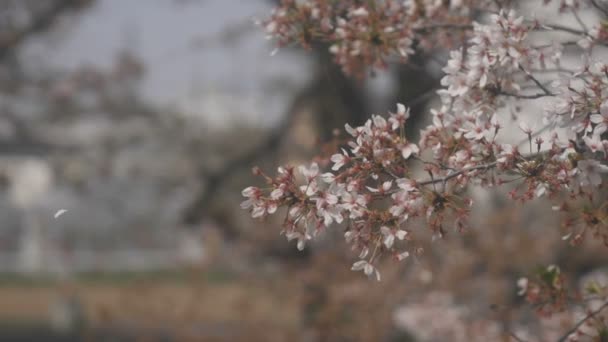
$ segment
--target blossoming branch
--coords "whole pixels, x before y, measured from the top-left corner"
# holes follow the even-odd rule
[[[415,229],[414,222],[423,222],[436,238],[442,238],[449,230],[464,231],[473,201],[465,192],[469,186],[499,187],[509,183],[509,198],[522,202],[543,196],[554,203],[554,209],[564,213],[565,239],[577,244],[589,231],[608,244],[608,211],[597,192],[606,185],[601,175],[607,172],[608,141],[604,138],[608,125],[608,65],[594,59],[594,51],[606,45],[608,36],[605,25],[569,27],[518,16],[515,12],[494,8],[494,1],[414,1],[298,1],[286,0],[265,24],[266,31],[283,46],[294,41],[308,47],[313,40],[326,41],[345,72],[356,73],[367,67],[384,67],[387,59],[396,54],[404,63],[415,48],[430,49],[442,45],[455,47],[449,54],[439,92],[440,104],[430,111],[433,123],[422,130],[418,142],[404,135],[410,112],[402,103],[386,117],[374,115],[361,127],[344,126],[351,139],[327,161],[298,167],[282,166],[274,177],[255,169],[266,181],[266,187],[247,187],[242,194],[248,199],[241,204],[256,218],[263,218],[285,208],[283,231],[288,240],[297,240],[298,249],[303,249],[308,241],[334,224],[346,226],[345,240],[360,257],[351,268],[381,280],[376,261],[387,255],[398,261],[423,252],[418,242],[422,234]],[[517,120],[522,143],[505,143],[504,128],[522,103],[547,100],[542,114],[545,126],[536,128],[523,114]],[[586,56],[577,70],[564,69],[560,63],[565,46],[574,46]],[[539,45],[531,35],[551,30],[576,39]],[[560,2],[559,11],[571,11],[575,18],[584,1],[569,0]],[[485,13],[479,23],[470,19],[473,13]],[[415,171],[423,169],[423,177]]]

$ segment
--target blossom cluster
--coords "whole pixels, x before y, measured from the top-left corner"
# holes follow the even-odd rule
[[[533,305],[536,309],[537,313],[544,316],[549,316],[554,313],[564,311],[568,305],[569,301],[569,296],[572,296],[565,285],[565,280],[563,275],[558,267],[553,264],[545,268],[540,268],[536,273],[535,278],[531,280],[527,278],[520,278],[517,283],[518,289],[518,295],[524,296],[526,301]]]
[[[491,1],[477,0],[462,0],[446,2],[431,0],[405,0],[364,1],[348,0],[337,1],[321,0],[300,1],[294,0],[282,0],[279,7],[275,9],[269,19],[262,23],[269,37],[277,40],[281,47],[295,42],[309,49],[315,42],[329,43],[330,51],[346,73],[359,75],[369,66],[383,68],[387,66],[387,58],[398,58],[404,63],[414,52],[414,42],[422,47],[430,48],[439,44],[449,46],[462,39],[463,35],[470,27],[470,15],[473,8],[486,8]]]
[[[344,235],[346,241],[359,252],[359,260],[353,264],[352,270],[361,270],[368,275],[374,274],[380,281],[380,274],[372,263],[383,253],[391,253],[396,260],[401,260],[409,256],[409,252],[397,246],[396,242],[410,239],[410,231],[402,227],[409,218],[424,215],[431,219],[435,207],[443,209],[452,206],[447,199],[443,199],[441,194],[427,190],[409,178],[410,171],[405,162],[419,153],[419,147],[405,138],[402,130],[410,112],[403,105],[399,105],[396,113],[392,113],[388,120],[380,116],[374,116],[362,126],[354,128],[346,124],[346,130],[352,137],[347,148],[331,156],[331,172],[321,173],[318,163],[297,167],[279,167],[277,177],[273,178],[264,175],[269,186],[266,190],[255,187],[249,187],[242,191],[247,200],[242,203],[243,209],[250,209],[253,217],[261,217],[275,212],[279,206],[287,207],[287,215],[284,222],[284,232],[288,240],[297,239],[298,249],[303,249],[307,241],[334,223],[348,222],[348,229]]]
[[[553,315],[569,311],[575,311],[574,316],[578,322],[561,337],[560,341],[568,341],[572,342],[594,340],[602,341],[606,336],[606,316],[602,311],[608,307],[607,297],[608,288],[605,283],[592,278],[584,280],[580,289],[576,290],[570,287],[559,267],[555,265],[538,268],[533,278],[520,278],[517,283],[519,296],[523,296],[541,317],[549,317]]]
[[[608,64],[599,62],[591,65],[585,65],[583,69],[570,77],[556,80],[553,85],[557,94],[556,99],[552,106],[548,108],[545,114],[546,121],[561,127],[567,127],[575,134],[582,134],[586,145],[593,152],[602,151],[605,155],[608,141],[600,139],[602,135],[608,128]]]
[[[510,199],[523,202],[542,197],[555,204],[554,209],[564,213],[565,239],[577,244],[588,231],[608,242],[608,209],[598,190],[606,185],[601,174],[607,173],[608,141],[605,137],[608,126],[608,66],[601,62],[592,62],[591,50],[575,44],[588,56],[579,71],[561,68],[562,44],[538,44],[529,36],[540,30],[555,30],[587,39],[592,35],[585,31],[526,19],[511,11],[490,14],[484,22],[471,22],[472,28],[462,46],[450,52],[438,95],[441,102],[431,112],[432,122],[421,131],[419,141],[413,141],[404,134],[410,110],[398,103],[396,112],[384,116],[374,115],[361,127],[344,126],[350,140],[327,160],[300,167],[279,167],[277,177],[270,177],[257,170],[266,180],[267,188],[249,187],[242,192],[247,199],[242,206],[251,211],[253,217],[265,217],[284,207],[286,211],[283,230],[288,240],[297,240],[300,250],[311,239],[332,225],[343,225],[345,241],[360,254],[352,269],[380,279],[376,266],[380,256],[389,255],[398,260],[422,253],[419,241],[423,230],[416,227],[425,226],[435,238],[442,238],[449,230],[464,231],[473,201],[467,195],[467,187],[478,185],[489,187],[508,186]],[[397,4],[392,1],[369,2],[354,8],[354,2],[344,1],[337,13],[335,2],[319,1],[284,1],[267,25],[267,30],[287,41],[295,39],[294,22],[305,32],[308,24],[332,37],[333,50],[348,49],[347,56],[358,56],[363,53],[380,56],[378,45],[350,40],[334,40],[336,33],[350,37],[364,32],[361,25],[378,28],[380,23],[407,33],[398,40],[420,31],[424,22],[453,18],[437,8],[417,6],[439,2],[413,1]],[[544,101],[544,128],[537,128],[523,118],[504,112],[528,101]],[[509,142],[504,127],[516,120],[524,144]],[[450,7],[481,6],[484,2],[452,1]],[[418,15],[418,19],[399,25],[392,15],[406,17]],[[374,59],[359,59],[363,64],[374,65]],[[335,17],[336,13],[347,17],[343,22]],[[343,66],[352,64],[337,58]],[[548,128],[549,134],[541,135]]]

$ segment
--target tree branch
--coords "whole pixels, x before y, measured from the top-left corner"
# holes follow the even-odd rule
[[[598,3],[597,4],[597,0],[590,0],[591,4],[605,16],[608,17],[608,9],[607,9],[603,7]]]
[[[523,72],[548,96],[555,96],[555,94],[554,94],[548,90],[545,86],[528,71],[525,69],[520,65],[519,64],[519,69]]]
[[[91,0],[59,0],[61,1],[56,1],[45,11],[37,16],[34,16],[32,23],[22,30],[14,33],[2,40],[0,40],[0,61],[4,59],[30,36],[44,31],[51,27],[55,21],[60,15],[68,10],[78,7],[90,1]]]
[[[505,96],[512,97],[520,99],[536,99],[545,97],[554,96],[553,94],[549,95],[545,93],[531,94],[527,95],[521,94],[515,94],[502,91],[498,94]]]
[[[559,31],[561,31],[576,35],[581,35],[588,36],[588,34],[584,31],[569,27],[557,24],[543,24],[538,28],[541,29]]]
[[[421,185],[427,185],[446,182],[451,179],[471,171],[481,170],[485,170],[493,168],[499,163],[495,161],[490,163],[479,165],[462,169],[452,173],[440,178],[435,178],[420,182],[416,182],[416,184]]]
[[[597,310],[593,311],[588,314],[582,319],[572,328],[563,335],[558,341],[559,342],[567,341],[566,340],[571,334],[577,331],[579,327],[583,325],[586,321],[598,314],[602,311],[607,307],[608,307],[608,302],[606,302],[600,306]]]
[[[247,167],[264,156],[268,154],[269,151],[273,151],[279,147],[281,142],[289,131],[289,128],[293,120],[297,107],[301,105],[302,95],[294,101],[286,116],[271,132],[265,141],[242,155],[225,163],[220,169],[210,173],[202,170],[200,178],[204,179],[205,187],[190,206],[184,211],[183,220],[186,224],[193,224],[199,221],[204,214],[212,199],[217,193],[224,181],[232,176],[235,172]]]

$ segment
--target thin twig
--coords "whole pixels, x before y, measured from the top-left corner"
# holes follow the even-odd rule
[[[527,95],[523,94],[515,94],[502,91],[498,93],[503,96],[514,97],[520,99],[537,99],[545,97],[554,96],[556,96],[552,94],[550,95],[544,93],[532,94]]]
[[[561,72],[566,73],[573,74],[577,71],[563,68],[564,67],[559,67],[555,68],[535,69],[527,69],[531,72],[536,73],[557,73]]]
[[[420,182],[415,182],[419,185],[426,185],[433,184],[441,182],[446,182],[446,181],[471,171],[481,170],[494,168],[498,164],[497,160],[493,162],[489,163],[466,168],[460,170],[443,177],[439,178],[435,178],[428,180]]]
[[[590,0],[591,4],[598,10],[604,14],[604,16],[608,17],[608,9],[605,8],[599,5],[596,0]]]
[[[561,31],[576,35],[583,35],[588,36],[588,33],[585,32],[577,29],[557,24],[543,24],[539,26],[539,29],[543,29],[548,30],[546,29],[557,31]]]
[[[551,96],[555,96],[555,94],[554,94],[550,91],[537,79],[529,72],[520,65],[519,64],[519,69],[525,73],[539,88],[541,88],[546,95]]]
[[[574,16],[576,20],[579,24],[585,33],[587,36],[588,34],[588,29],[587,27],[581,19],[576,10],[572,9],[573,16]]]
[[[604,304],[600,306],[597,310],[591,312],[577,323],[577,324],[563,335],[558,341],[558,342],[562,342],[566,340],[571,334],[577,331],[579,327],[583,325],[586,321],[592,318],[599,313],[608,306],[608,302],[605,302]]]
[[[435,25],[422,26],[414,28],[414,31],[421,32],[425,32],[440,29],[454,29],[465,30],[469,30],[473,29],[473,25],[467,24],[433,24]]]
[[[540,129],[534,132],[530,135],[530,138],[535,138],[550,128],[551,128],[555,125],[551,123],[544,126]],[[529,141],[529,138],[524,138],[526,139],[523,139],[515,145],[518,147],[523,144]]]

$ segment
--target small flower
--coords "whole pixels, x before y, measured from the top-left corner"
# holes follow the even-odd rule
[[[358,135],[358,131],[347,123],[346,125],[345,123],[345,129],[347,133],[356,138]]]
[[[473,140],[478,141],[484,138],[486,134],[486,130],[483,124],[482,125],[479,121],[475,122],[477,123],[467,122],[464,124],[463,128],[460,129],[460,131],[465,133],[464,137],[469,140]]]
[[[349,161],[349,157],[347,152],[343,149],[342,150],[342,154],[336,154],[332,155],[331,159],[330,159],[334,164],[332,168],[333,171],[337,171]]]
[[[301,251],[305,248],[306,241],[311,239],[311,236],[307,234],[304,234],[300,232],[296,231],[286,234],[286,236],[288,241],[290,241],[294,239],[298,239],[297,245],[297,249]]]
[[[364,7],[360,7],[350,12],[351,16],[360,17],[366,17],[370,14],[369,13]]]
[[[370,192],[375,193],[384,193],[391,189],[392,185],[392,181],[386,181],[385,183],[384,181],[380,189],[374,188],[367,186],[367,188]]]
[[[520,296],[524,296],[527,291],[529,282],[527,278],[521,278],[517,281],[518,293],[516,293]]]
[[[405,117],[406,119],[409,118],[409,108],[407,108],[401,103],[397,103],[397,113],[395,113],[399,116]]]
[[[414,185],[415,184],[412,180],[405,178],[401,178],[397,180],[397,186],[403,190],[407,192],[410,192],[415,190],[416,189]]]
[[[252,214],[252,218],[256,218],[265,216],[267,214],[272,214],[276,212],[277,208],[278,208],[276,203],[275,202],[263,201],[265,202],[256,203],[253,205]]]
[[[355,239],[356,235],[356,233],[352,231],[348,230],[350,231],[348,231],[344,233],[345,241],[350,244]]]
[[[335,175],[329,172],[325,173],[324,172],[321,176],[321,179],[326,183],[333,183],[335,180]]]
[[[375,127],[381,129],[385,129],[387,126],[387,121],[383,117],[378,115],[375,115],[371,117]]]
[[[319,169],[318,164],[313,162],[310,167],[305,167],[307,166],[301,165],[299,168],[300,173],[306,178],[308,182],[309,182],[315,178],[316,178],[319,173]]]
[[[380,229],[382,234],[385,236],[383,243],[387,248],[391,248],[394,243],[395,239],[396,238],[400,240],[402,240],[406,237],[407,233],[407,232],[403,230],[399,230],[395,228],[392,229],[386,226],[382,226]]]
[[[314,195],[319,191],[317,181],[313,179],[308,184],[302,185],[299,187],[302,192],[306,194],[306,196],[310,196],[309,197]]]
[[[522,121],[520,121],[518,125],[519,125],[519,127],[525,134],[530,135],[532,134],[532,129],[526,122]]]
[[[252,197],[258,193],[259,193],[259,189],[256,187],[250,186],[242,190],[242,196],[251,198]]]
[[[275,33],[275,32],[278,26],[276,21],[270,21],[266,26],[265,28],[266,32],[270,34]]]
[[[398,261],[402,261],[408,257],[409,257],[410,253],[406,251],[401,253],[400,253],[396,255],[396,258]]]
[[[300,205],[295,205],[290,208],[288,213],[291,218],[295,218],[299,217],[302,212],[303,207]]]
[[[334,183],[328,191],[324,191],[319,194],[321,195],[312,199],[316,202],[317,214],[318,216],[323,218],[325,227],[331,225],[334,221],[340,224],[343,220],[342,211],[342,206],[337,205],[338,201],[338,196],[333,193],[331,193],[336,191]]]
[[[538,197],[542,197],[546,192],[547,188],[546,184],[542,183],[539,183],[536,188],[535,191],[535,196]]]
[[[578,46],[585,50],[589,50],[591,47],[593,43],[593,41],[591,38],[587,37],[580,39],[577,43]]]
[[[404,159],[408,159],[411,155],[420,153],[419,152],[419,149],[417,145],[412,143],[407,143],[401,148],[401,152]]]
[[[362,259],[366,257],[369,253],[369,248],[367,247],[363,247],[361,250],[360,255],[359,253],[359,258]]]
[[[592,114],[589,118],[592,123],[596,124],[596,127],[594,129],[594,135],[600,135],[608,130],[608,101],[604,101],[600,107],[600,114]]]
[[[280,186],[272,191],[270,195],[271,199],[276,201],[277,200],[281,199],[284,195],[284,190],[286,186],[285,184],[281,184]]]
[[[405,123],[405,121],[409,118],[410,114],[410,109],[405,107],[403,104],[399,103],[397,105],[397,113],[393,114],[391,114],[391,116],[388,121],[391,125],[391,130],[395,130]]]
[[[589,149],[594,153],[596,152],[604,149],[604,145],[599,135],[593,134],[592,137],[586,136],[583,137],[583,140]]]
[[[379,271],[372,265],[367,261],[365,260],[361,260],[354,263],[351,268],[352,271],[360,271],[362,270],[367,276],[371,276],[374,272],[375,273],[376,279],[377,281],[381,281],[381,277]]]
[[[256,187],[251,186],[246,188],[242,191],[242,195],[248,199],[242,202],[240,205],[242,209],[248,209],[258,202],[259,198],[261,195],[261,191],[260,189]]]

